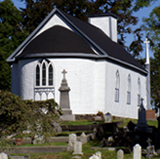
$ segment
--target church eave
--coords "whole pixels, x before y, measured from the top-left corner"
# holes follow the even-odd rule
[[[146,72],[145,68],[140,68],[134,65],[123,61],[112,57],[107,55],[98,55],[79,53],[52,53],[54,54],[50,53],[45,53],[43,54],[30,54],[25,56],[21,58],[22,57],[17,57],[16,60],[17,61],[21,59],[26,59],[43,58],[47,58],[45,57],[50,58],[79,58],[94,59],[99,60],[97,59],[102,59],[110,61],[116,63],[120,64],[126,67],[130,68],[139,72],[145,75],[149,74]]]
[[[113,57],[109,56],[107,58],[112,61],[115,61],[113,62],[119,63],[130,68],[132,68],[132,69],[142,73],[146,75],[147,77],[148,72],[144,69],[146,68],[140,68],[132,64],[126,62]]]

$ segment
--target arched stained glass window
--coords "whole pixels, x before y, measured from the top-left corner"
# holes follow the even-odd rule
[[[52,65],[49,66],[48,75],[48,82],[49,86],[53,85],[53,69]]]
[[[137,97],[138,103],[137,101],[138,104],[136,105],[140,106],[140,102],[141,94],[141,87],[140,78],[138,78],[138,92]]]
[[[46,67],[45,63],[43,63],[42,68],[42,85],[45,86],[46,84]]]
[[[40,68],[38,64],[36,67],[36,86],[40,86]]]
[[[131,77],[132,76],[128,75],[128,84],[127,97],[127,104],[131,104]]]
[[[118,69],[116,73],[115,86],[115,101],[118,102],[119,102],[119,93],[120,81],[119,72]]]

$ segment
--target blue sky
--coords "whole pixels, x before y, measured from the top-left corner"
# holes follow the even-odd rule
[[[145,16],[145,18],[149,17],[149,15],[153,8],[155,8],[155,7],[160,5],[160,0],[155,1],[157,2],[152,2],[150,6],[146,8],[141,9],[137,12],[136,12],[133,14],[139,18],[139,22],[138,22],[137,26],[140,26],[142,24],[142,20]],[[17,8],[21,8],[20,7],[24,8],[25,6],[25,4],[19,0],[12,0],[12,1]],[[128,36],[127,34],[126,41],[126,45],[128,45],[133,41],[134,37],[131,35]],[[142,54],[142,57],[146,56],[145,55],[145,50]],[[144,36],[143,40],[145,41],[146,37],[145,38],[145,33]],[[151,50],[150,52],[150,56],[152,56]],[[145,44],[143,46],[145,49]]]

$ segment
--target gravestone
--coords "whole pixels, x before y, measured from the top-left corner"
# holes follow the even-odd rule
[[[1,154],[0,152],[0,159],[8,159],[8,155],[6,153],[2,152]]]
[[[81,140],[82,144],[87,143],[87,137],[84,132],[83,132],[80,137],[80,142]]]
[[[151,145],[152,140],[150,138],[149,137],[146,142],[148,143],[147,152],[146,158],[149,159],[151,158],[149,157],[157,156],[157,152],[156,154],[154,145]]]
[[[117,159],[123,159],[124,157],[124,153],[122,149],[119,149],[117,152]]]
[[[67,150],[68,152],[72,152],[73,150],[73,146],[72,142],[69,142],[67,146]]]
[[[76,154],[83,155],[82,148],[82,142],[78,141],[77,140],[74,144],[74,152],[71,154]]]
[[[133,159],[141,159],[141,146],[138,144],[136,144],[133,148]]]
[[[95,138],[97,133],[97,129],[95,127],[93,130],[92,136],[91,136],[94,141]]]
[[[97,155],[93,154],[94,155],[88,158],[90,159],[100,159]]]
[[[75,115],[72,115],[72,110],[70,108],[69,94],[70,88],[69,89],[68,85],[65,75],[67,72],[64,70],[62,71],[63,77],[60,88],[59,87],[60,95],[60,106],[62,109],[62,111],[63,115],[61,115],[61,119],[64,121],[75,121]]]
[[[140,131],[147,131],[148,126],[146,122],[146,111],[143,105],[143,100],[141,97],[141,104],[139,109],[138,110],[138,125],[137,123],[136,128]]]
[[[100,158],[98,159],[102,159],[102,156],[100,151],[99,151],[94,154]]]
[[[74,133],[70,134],[69,135],[69,143],[70,143],[74,144],[77,140],[77,138],[76,134],[72,134]]]
[[[104,115],[105,123],[110,123],[112,121],[112,117],[110,113],[108,112]]]

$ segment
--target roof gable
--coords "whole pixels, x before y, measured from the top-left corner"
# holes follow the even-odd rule
[[[96,27],[79,19],[68,14],[63,11],[56,8],[55,8],[33,32],[30,35],[8,58],[7,61],[9,62],[13,62],[15,61],[15,57],[21,54],[21,52],[20,51],[28,45],[30,41],[37,34],[38,36],[38,32],[42,31],[42,29],[55,14],[56,14],[63,19],[61,20],[68,25],[68,27],[72,28],[75,31],[82,37],[84,38],[86,42],[90,44],[90,46],[94,48],[99,54],[98,57],[96,54],[96,58],[108,58],[112,60],[117,61],[124,64],[134,68],[143,71],[141,72],[146,72],[144,68],[123,48],[118,44],[112,41],[103,31]]]
[[[50,54],[59,53],[72,53],[95,54],[93,50],[90,48],[89,44],[86,43],[83,38],[82,38],[75,33],[64,27],[56,25],[48,29],[40,34],[31,41],[17,58],[19,59],[20,58],[32,57],[37,54],[40,56],[42,55],[43,58],[47,52],[47,56],[50,52]]]

